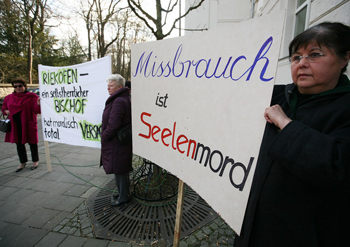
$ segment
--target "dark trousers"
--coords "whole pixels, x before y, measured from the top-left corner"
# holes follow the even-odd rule
[[[125,202],[129,200],[130,198],[129,192],[130,186],[130,182],[129,173],[124,173],[126,174],[115,174],[115,180],[119,195],[118,201],[123,202]]]
[[[20,163],[25,163],[28,161],[26,149],[25,144],[22,144],[22,125],[20,117],[20,113],[16,113],[18,114],[13,115],[13,117],[15,121],[17,129],[18,141],[18,143],[16,143],[18,156],[19,156]],[[29,144],[30,146],[32,160],[33,162],[37,162],[39,161],[38,146],[36,143],[34,144]]]
[[[19,156],[20,163],[25,163],[28,161],[26,148],[25,145],[26,144],[16,143],[18,156]],[[35,162],[39,161],[38,146],[37,144],[29,144],[30,146],[32,161]]]

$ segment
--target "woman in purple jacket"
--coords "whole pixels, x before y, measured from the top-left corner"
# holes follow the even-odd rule
[[[116,133],[119,129],[128,124],[131,123],[131,103],[129,89],[125,85],[125,80],[121,75],[115,74],[107,78],[108,86],[108,91],[110,96],[105,103],[105,107],[102,118],[101,149],[101,164],[107,174],[114,174],[117,188],[120,195],[113,196],[111,206],[120,206],[130,201],[129,188],[130,186],[129,173],[132,169],[132,145],[131,140],[127,143],[121,144],[118,140]]]

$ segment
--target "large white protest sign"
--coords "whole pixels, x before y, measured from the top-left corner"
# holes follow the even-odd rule
[[[55,142],[92,147],[100,147],[100,136],[102,116],[105,102],[108,97],[107,84],[106,79],[111,73],[111,58],[108,56],[94,61],[63,67],[55,67],[39,65],[39,77],[43,134],[44,141],[48,141]]]
[[[263,114],[265,109],[269,105],[273,88],[284,21],[284,14],[248,20],[230,27],[177,38],[135,45],[132,48],[132,111],[134,152],[152,161],[177,176],[190,186],[207,201],[239,235],[240,232],[265,125]]]

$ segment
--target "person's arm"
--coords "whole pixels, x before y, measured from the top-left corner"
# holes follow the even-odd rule
[[[124,119],[126,108],[125,102],[121,101],[123,100],[116,99],[113,103],[110,113],[106,129],[102,132],[102,134],[101,138],[104,140],[108,141],[112,139],[116,134],[116,131],[122,127],[122,124]]]
[[[326,134],[320,132],[298,121],[292,121],[285,126],[275,139],[269,148],[268,155],[278,161],[289,171],[299,178],[310,183],[316,187],[321,187],[331,189],[332,187],[343,186],[349,183],[350,172],[350,123],[348,122],[331,131],[330,133]]]

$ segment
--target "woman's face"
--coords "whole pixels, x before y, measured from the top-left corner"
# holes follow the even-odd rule
[[[291,60],[291,71],[292,77],[294,84],[298,86],[299,92],[303,94],[316,94],[332,89],[337,85],[339,77],[341,73],[341,69],[347,64],[348,59],[344,58],[344,59],[338,57],[333,51],[334,50],[324,46],[321,47],[314,41],[308,44],[306,48],[301,46],[292,56],[292,57],[296,55],[302,56],[309,56],[312,54],[318,53],[319,57],[314,61],[310,62],[304,57],[297,63],[293,63]]]
[[[14,90],[16,93],[24,93],[25,89],[24,85],[20,83],[15,83],[13,84]]]
[[[113,94],[121,88],[123,87],[121,86],[117,86],[116,82],[114,81],[109,81],[107,90],[108,90],[109,95],[112,95]]]

